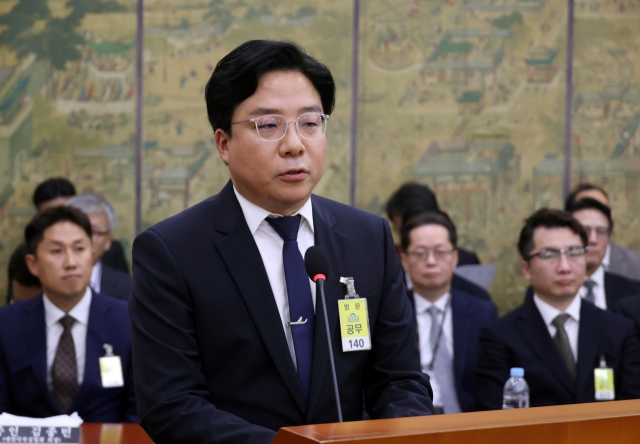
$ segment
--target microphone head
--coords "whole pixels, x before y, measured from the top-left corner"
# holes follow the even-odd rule
[[[305,267],[309,277],[315,282],[319,278],[326,280],[329,274],[330,267],[329,266],[329,261],[326,254],[323,249],[317,246],[311,246],[306,250],[304,259],[305,263]]]

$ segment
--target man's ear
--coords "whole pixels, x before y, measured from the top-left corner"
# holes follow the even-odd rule
[[[25,256],[25,261],[28,268],[31,274],[37,277],[39,277],[38,275],[37,260],[36,256],[32,254],[28,254],[26,255]]]
[[[520,259],[522,271],[524,276],[527,281],[530,281],[531,276],[530,269],[530,263],[522,258],[521,256]]]
[[[229,163],[229,152],[228,154],[230,137],[226,132],[220,128],[215,130],[214,136],[217,147],[218,152],[221,158],[226,165],[230,164]]]

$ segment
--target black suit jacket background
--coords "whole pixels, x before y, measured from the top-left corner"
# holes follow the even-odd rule
[[[640,398],[640,344],[632,322],[624,317],[598,308],[586,302],[581,303],[578,345],[577,379],[573,381],[557,347],[554,342],[531,296],[522,305],[482,331],[476,373],[476,398],[479,410],[501,409],[503,388],[512,367],[522,367],[525,371],[524,377],[530,388],[530,407],[590,402],[595,402],[595,394],[593,368],[599,367],[600,356],[605,356],[607,365],[613,369],[616,400]]]

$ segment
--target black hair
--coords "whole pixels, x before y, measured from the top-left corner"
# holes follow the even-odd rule
[[[90,222],[88,216],[80,210],[73,207],[62,206],[58,207],[49,208],[35,215],[25,228],[25,241],[28,254],[36,254],[37,247],[44,237],[44,231],[51,226],[61,222],[68,221],[82,228],[91,240],[92,235],[92,231]]]
[[[390,220],[397,216],[402,217],[403,222],[417,214],[429,211],[438,211],[439,207],[436,197],[432,190],[428,186],[412,182],[406,182],[388,199],[385,210]]]
[[[24,286],[31,287],[40,287],[41,285],[39,279],[30,272],[26,262],[25,257],[28,252],[26,244],[19,245],[10,257],[8,269],[8,274],[9,282],[14,280]]]
[[[402,226],[400,231],[402,251],[406,252],[410,246],[411,240],[411,232],[416,228],[426,225],[440,225],[447,229],[448,233],[448,238],[454,249],[457,249],[457,233],[455,225],[446,213],[438,210],[419,213],[408,219]]]
[[[609,231],[612,232],[614,226],[611,214],[611,209],[607,206],[596,200],[591,198],[584,198],[574,202],[566,209],[572,214],[578,211],[586,209],[591,209],[596,210],[600,212],[607,218],[609,225]]]
[[[574,233],[579,235],[581,239],[582,245],[586,247],[588,243],[588,237],[586,231],[578,221],[568,212],[562,210],[544,208],[538,210],[524,221],[524,225],[520,233],[518,244],[518,249],[519,253],[523,259],[528,260],[528,257],[535,247],[535,244],[533,239],[535,230],[540,227],[549,228],[568,228]]]
[[[595,190],[600,192],[608,199],[610,198],[604,189],[595,185],[588,183],[581,183],[567,196],[564,207],[565,211],[570,211],[569,208],[576,202],[576,198],[579,193],[586,191]]]
[[[244,43],[233,50],[219,61],[208,82],[205,89],[205,98],[209,122],[214,130],[220,128],[231,136],[231,121],[234,110],[242,102],[254,94],[257,89],[260,77],[268,72],[279,71],[294,71],[299,72],[307,77],[319,93],[324,113],[330,115],[334,109],[336,89],[334,80],[329,70],[326,66],[307,54],[302,48],[293,42],[264,40],[252,40]]]
[[[70,197],[75,195],[76,191],[74,185],[68,180],[61,177],[50,178],[39,184],[35,189],[32,200],[35,207],[38,208],[42,203],[61,197]]]

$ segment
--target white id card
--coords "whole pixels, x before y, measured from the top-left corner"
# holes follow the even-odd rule
[[[124,385],[122,366],[120,357],[111,355],[112,356],[106,356],[99,358],[99,365],[103,388],[123,387]]]

